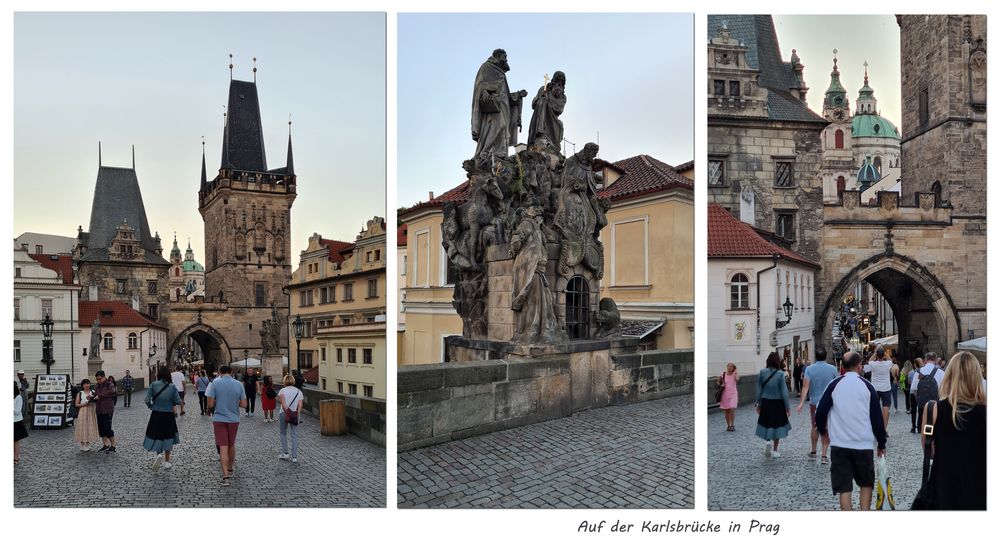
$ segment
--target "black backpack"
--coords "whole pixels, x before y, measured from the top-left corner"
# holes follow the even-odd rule
[[[915,396],[918,408],[920,413],[928,402],[937,401],[939,397],[938,383],[935,378],[935,374],[940,368],[934,367],[928,375],[921,374],[918,382]]]

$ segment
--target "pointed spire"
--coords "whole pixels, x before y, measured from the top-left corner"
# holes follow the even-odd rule
[[[864,67],[864,86],[868,86],[869,82],[868,71],[868,64],[867,60],[863,63]]]
[[[99,168],[102,167],[102,157],[101,142],[99,139]]]
[[[135,170],[135,147],[133,143],[132,148],[132,169]]]
[[[257,71],[256,62],[256,57],[253,57],[253,82],[256,83],[256,75]]]
[[[206,168],[205,145],[205,140],[203,135],[202,137],[202,142],[203,152],[201,170],[201,176],[200,185],[203,190],[207,185],[207,172]]]
[[[223,104],[224,130],[222,149],[221,168],[226,168],[230,167],[230,164],[228,150],[228,123],[227,106]]]
[[[233,77],[233,67],[234,69],[233,60],[233,55],[231,52],[229,55],[230,62],[229,64],[230,74],[230,78],[232,81]]]
[[[291,114],[289,114],[289,119],[288,123],[289,127],[288,143],[287,156],[286,167],[286,171],[288,175],[294,175],[293,154],[292,148],[291,129]]]

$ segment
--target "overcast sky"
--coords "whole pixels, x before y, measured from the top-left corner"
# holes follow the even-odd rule
[[[901,132],[900,34],[894,15],[860,15],[856,16],[811,15],[807,16],[773,16],[783,59],[789,61],[792,48],[796,49],[805,69],[804,73],[809,90],[807,98],[811,109],[821,114],[824,94],[829,85],[833,62],[833,49],[839,50],[837,55],[841,81],[848,93],[853,114],[859,90],[864,84],[864,61],[868,62],[869,84],[873,89],[882,116],[890,120]]]
[[[524,142],[531,115],[530,101],[544,81],[542,76],[565,71],[567,104],[562,117],[566,139],[577,144],[577,151],[590,141],[600,142],[600,157],[613,161],[645,153],[673,165],[693,160],[693,16],[668,14],[399,14],[398,25],[398,206],[408,206],[427,199],[429,190],[438,195],[466,179],[460,164],[474,153],[475,145],[470,136],[472,90],[477,70],[496,47],[506,49],[511,70],[507,75],[511,90],[528,90],[519,142]]]
[[[189,237],[198,260],[204,263],[204,226],[197,208],[203,135],[206,142],[209,179],[217,173],[220,163],[224,107],[230,78],[228,53],[235,54],[235,79],[252,80],[252,57],[257,56],[257,78],[268,168],[285,166],[289,113],[291,117],[298,195],[292,210],[292,249],[295,259],[313,232],[352,242],[368,218],[385,215],[385,16],[381,13],[221,13],[16,13],[14,21],[14,236],[30,231],[76,237],[78,224],[87,229],[98,165],[98,140],[103,142],[103,165],[130,167],[131,145],[135,144],[136,168],[151,230],[160,232],[167,258],[175,230],[183,250]]]

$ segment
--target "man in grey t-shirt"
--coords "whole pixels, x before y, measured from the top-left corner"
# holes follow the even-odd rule
[[[212,420],[216,444],[219,449],[220,461],[222,472],[222,486],[229,486],[229,480],[233,472],[236,453],[236,437],[238,429],[240,409],[247,406],[247,397],[242,384],[232,378],[230,366],[223,366],[219,368],[220,376],[209,385],[206,394],[209,409],[214,409]]]
[[[824,347],[818,345],[815,349],[816,361],[804,370],[802,390],[806,392],[801,397],[796,412],[801,413],[805,400],[809,398],[811,423],[811,450],[809,454],[810,459],[816,457],[817,443],[822,436],[822,454],[820,460],[821,464],[829,464],[828,451],[830,441],[827,435],[820,436],[816,424],[816,409],[821,397],[828,386],[838,375],[837,368],[826,362],[827,352]]]

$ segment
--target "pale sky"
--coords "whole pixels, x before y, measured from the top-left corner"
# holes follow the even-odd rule
[[[461,164],[473,154],[476,146],[470,135],[471,95],[477,70],[496,48],[505,48],[512,71],[506,73],[511,90],[528,90],[519,141],[524,143],[531,115],[530,101],[544,81],[542,76],[565,71],[567,104],[562,117],[566,139],[577,144],[578,151],[589,141],[600,142],[600,158],[615,161],[645,153],[672,165],[693,160],[693,15],[681,14],[399,14],[398,19],[398,206],[409,206],[428,199],[428,190],[438,195],[466,180]]]
[[[78,224],[87,231],[98,165],[98,140],[102,141],[104,166],[131,167],[131,144],[135,144],[136,168],[151,231],[159,231],[167,258],[175,231],[183,251],[189,237],[197,260],[204,263],[204,225],[197,209],[203,135],[206,142],[208,179],[217,174],[220,163],[224,107],[228,96],[230,52],[235,56],[235,79],[253,80],[251,57],[257,56],[257,79],[268,169],[285,166],[290,113],[298,194],[291,217],[294,265],[312,232],[351,242],[372,216],[385,216],[385,14],[379,13],[17,13],[14,17],[14,236],[29,231],[76,237]]]
[[[859,90],[863,85],[864,73],[864,61],[868,62],[869,84],[873,89],[882,116],[890,120],[901,133],[900,42],[899,28],[893,15],[853,15],[849,16],[827,15],[792,16],[775,15],[774,20],[783,59],[788,62],[794,47],[805,67],[804,74],[809,89],[807,98],[810,108],[821,114],[824,94],[829,85],[833,62],[833,49],[837,49],[838,66],[841,73],[840,79],[848,94],[853,114]]]

